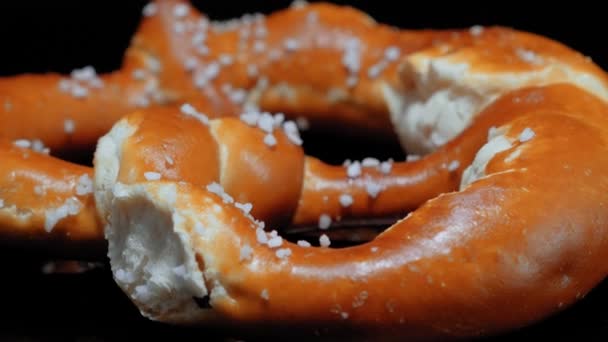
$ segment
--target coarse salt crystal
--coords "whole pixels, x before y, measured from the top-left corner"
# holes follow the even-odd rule
[[[240,117],[241,121],[245,122],[247,125],[252,126],[256,126],[258,121],[260,117],[260,113],[255,111],[251,111],[241,114]]]
[[[83,175],[79,177],[77,186],[76,187],[76,194],[80,196],[86,195],[92,193],[93,193],[93,182],[91,178],[90,178],[88,174],[83,174]]]
[[[292,253],[291,249],[287,248],[280,248],[282,249],[278,249],[275,254],[276,254],[277,257],[281,259],[286,258],[292,254]]]
[[[368,76],[370,79],[374,79],[378,77],[383,71],[386,67],[386,63],[384,60],[368,68]]]
[[[375,167],[380,165],[380,161],[378,159],[374,158],[364,158],[361,162],[361,166],[366,167]]]
[[[518,139],[521,143],[531,140],[535,135],[535,133],[531,128],[527,127],[526,127],[519,136]]]
[[[262,244],[267,244],[268,242],[268,237],[266,233],[262,228],[258,227],[257,229],[256,227],[256,237],[258,242]]]
[[[331,244],[331,242],[329,238],[326,234],[322,234],[319,239],[320,245],[320,246],[325,248],[330,246]]]
[[[97,77],[95,69],[91,66],[86,66],[80,69],[74,69],[70,74],[70,75],[74,80],[81,81],[87,81],[95,79]]]
[[[64,122],[64,131],[66,134],[70,134],[74,133],[75,129],[75,124],[74,120],[70,119],[65,119]]]
[[[255,41],[253,45],[253,49],[255,53],[261,53],[265,51],[266,47],[266,46],[265,42],[261,41]]]
[[[283,123],[283,130],[286,135],[291,142],[296,145],[302,145],[303,142],[299,134],[299,132],[296,124],[292,121],[287,121]]]
[[[75,98],[84,98],[88,96],[88,89],[77,84],[73,84],[71,88],[71,95]]]
[[[480,25],[474,25],[469,29],[469,33],[474,36],[479,36],[483,33],[484,29],[484,27]]]
[[[232,56],[227,54],[223,54],[219,56],[219,61],[221,65],[226,66],[233,64],[234,60]]]
[[[448,165],[447,170],[451,172],[455,171],[459,168],[460,164],[461,163],[457,160],[454,160]]]
[[[371,182],[366,184],[366,190],[369,196],[373,198],[376,198],[383,188],[382,185],[379,184],[374,182]]]
[[[355,178],[361,175],[361,165],[359,161],[355,161],[353,162],[347,166],[347,176],[350,178]]]
[[[388,61],[395,61],[399,58],[400,54],[400,50],[398,47],[394,46],[391,46],[387,48],[384,53],[384,58]]]
[[[44,228],[46,232],[51,232],[52,230],[59,221],[69,216],[78,214],[82,207],[82,203],[78,199],[71,197],[66,200],[64,204],[57,208],[46,210],[45,217]]]
[[[319,228],[324,230],[329,228],[331,225],[332,221],[331,217],[327,214],[321,214],[319,217],[319,219],[318,224]]]
[[[282,237],[278,236],[271,236],[267,243],[268,247],[273,248],[274,248],[278,247],[282,245],[283,241]]]
[[[149,181],[159,180],[161,178],[161,174],[157,172],[153,172],[149,171],[150,172],[145,172],[144,175],[145,179]]]
[[[292,38],[288,38],[284,43],[284,46],[287,51],[294,51],[298,49],[299,45],[298,41]]]
[[[156,14],[158,9],[156,4],[154,3],[147,3],[143,8],[142,13],[145,17],[149,17],[154,15]]]
[[[13,140],[13,145],[17,147],[24,148],[30,148],[31,146],[31,141],[26,139],[19,139],[14,141]]]
[[[311,245],[308,241],[302,240],[298,240],[297,243],[297,245],[304,248],[311,247]]]
[[[176,4],[173,9],[173,15],[176,17],[181,18],[187,15],[189,11],[189,6],[185,4]]]
[[[407,162],[411,162],[416,161],[421,159],[422,158],[418,155],[410,154],[411,155],[407,155],[406,160]]]
[[[257,124],[259,128],[267,133],[272,133],[272,132],[274,128],[274,120],[272,116],[268,113],[263,113],[258,120]]]
[[[390,173],[392,169],[392,161],[388,160],[390,161],[384,161],[379,165],[380,172],[386,175],[390,174]]]
[[[256,77],[258,74],[258,69],[256,65],[251,64],[247,66],[247,75],[250,77]]]
[[[272,147],[276,145],[277,143],[277,141],[273,134],[269,133],[265,135],[263,141],[267,146]]]
[[[250,259],[252,257],[253,251],[252,247],[248,244],[246,244],[241,247],[240,252],[239,261],[242,261]]]
[[[268,299],[269,301],[269,293],[267,289],[265,289],[261,291],[260,296],[263,299],[267,301]]]
[[[285,119],[285,115],[282,113],[276,113],[273,117],[274,126],[277,127],[281,127],[281,126]]]
[[[235,207],[241,210],[245,214],[249,214],[252,209],[253,205],[250,203],[243,203],[235,202]]]
[[[347,207],[351,206],[354,201],[352,196],[348,194],[341,194],[339,198],[339,203],[340,203],[342,207]]]

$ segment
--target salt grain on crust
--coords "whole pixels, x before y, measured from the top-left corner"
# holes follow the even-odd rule
[[[374,158],[371,158],[367,157],[369,158],[364,158],[361,162],[361,166],[366,167],[375,167],[380,165],[380,161],[378,159]]]
[[[531,128],[527,127],[526,127],[519,136],[518,139],[521,143],[531,140],[535,135],[535,133]]]
[[[327,214],[321,214],[319,217],[318,226],[319,228],[324,230],[329,228],[331,225],[332,221],[331,217]]]
[[[390,174],[390,173],[392,169],[392,161],[388,160],[390,161],[384,161],[380,164],[379,168],[380,172],[386,175]]]
[[[272,133],[274,128],[274,121],[273,116],[268,113],[262,113],[258,120],[257,124],[260,129],[267,133]]]
[[[147,3],[143,8],[142,12],[143,16],[148,17],[152,16],[156,14],[158,10],[157,5],[154,3]]]
[[[250,203],[243,203],[235,202],[235,207],[239,209],[245,214],[249,214],[252,209],[252,204]]]
[[[340,203],[342,207],[348,207],[352,205],[354,201],[352,196],[348,194],[341,194],[339,198],[339,203]]]
[[[469,33],[474,36],[479,36],[483,33],[484,29],[484,27],[479,25],[474,25],[469,29]]]
[[[299,132],[296,124],[292,121],[287,121],[283,123],[283,130],[286,135],[291,142],[296,145],[300,146],[303,142],[299,134]]]
[[[233,64],[234,60],[232,56],[227,54],[223,54],[219,56],[219,61],[221,65],[226,66]]]
[[[390,61],[396,61],[399,57],[401,52],[399,48],[395,46],[391,46],[385,49],[384,56],[385,60]]]
[[[30,148],[31,146],[31,141],[30,141],[26,139],[19,139],[14,141],[13,140],[13,145],[20,148]]]
[[[279,236],[272,236],[268,241],[267,243],[268,247],[273,248],[275,248],[281,246],[283,242],[283,239]],[[275,231],[274,231],[275,233],[277,232]]]
[[[359,161],[355,161],[349,164],[348,164],[346,172],[347,172],[347,176],[350,178],[355,178],[361,175],[361,165]]]
[[[73,134],[75,130],[75,124],[74,120],[70,119],[66,119],[65,118],[63,128],[64,126],[64,132],[67,134]]]
[[[132,76],[134,80],[143,80],[145,77],[145,71],[142,69],[136,69],[132,72]]]
[[[173,11],[173,15],[178,18],[181,18],[187,15],[189,11],[189,6],[185,4],[178,4],[174,6]]]
[[[298,41],[292,38],[285,39],[284,46],[287,51],[294,51],[298,49],[299,48],[299,44]]]
[[[451,172],[455,171],[459,168],[460,164],[461,163],[457,160],[454,160],[449,164],[447,168],[449,172]]]
[[[240,119],[245,123],[250,126],[256,126],[260,116],[260,113],[255,111],[249,111],[251,112],[247,112],[240,115]]]
[[[263,228],[258,227],[256,230],[256,235],[257,241],[261,244],[267,244],[268,242],[268,237],[266,233],[263,229]]]
[[[291,249],[287,248],[280,248],[282,249],[278,249],[275,254],[279,259],[283,259],[289,257],[292,253]]]
[[[157,172],[153,172],[149,171],[144,173],[144,176],[146,180],[151,181],[159,180],[161,178],[161,174]]]
[[[181,113],[185,115],[190,116],[196,119],[205,125],[209,125],[209,118],[204,114],[199,112],[191,105],[187,103],[184,103],[180,108]]]
[[[277,143],[277,141],[273,134],[269,133],[265,135],[263,141],[267,146],[272,147],[276,145]]]
[[[267,289],[265,289],[261,291],[260,296],[263,299],[267,301],[269,300],[269,293]]]
[[[252,248],[249,244],[246,244],[241,247],[240,252],[239,261],[243,261],[251,259],[253,253],[253,249]]]
[[[83,175],[79,177],[77,186],[76,187],[76,194],[80,196],[86,195],[92,193],[93,193],[93,182],[91,178],[90,178],[88,174],[83,174]]]
[[[371,182],[366,184],[366,191],[370,197],[375,198],[376,198],[383,188],[382,185],[379,184],[374,182]]]
[[[331,244],[331,242],[329,238],[326,234],[322,234],[319,239],[320,245],[320,246],[325,248],[330,246]]]
[[[297,245],[304,248],[311,247],[311,245],[308,241],[302,240],[298,240],[297,243]]]
[[[78,214],[82,208],[82,204],[77,198],[71,197],[66,200],[63,205],[57,208],[47,210],[45,213],[45,219],[44,228],[47,233],[52,231],[56,224],[61,220],[69,216]]]
[[[48,154],[50,153],[50,149],[46,147],[45,146],[43,142],[39,139],[35,139],[31,141],[31,149],[36,152],[41,153]]]

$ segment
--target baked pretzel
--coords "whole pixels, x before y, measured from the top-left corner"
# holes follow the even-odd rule
[[[0,79],[3,164],[0,168],[0,226],[3,236],[16,241],[34,239],[76,248],[87,242],[109,242],[109,256],[116,281],[148,318],[171,323],[223,322],[340,325],[419,339],[466,337],[495,333],[532,323],[563,308],[585,294],[606,275],[600,261],[604,255],[604,139],[607,90],[606,74],[589,60],[560,44],[539,36],[498,27],[455,31],[406,31],[384,26],[352,8],[323,4],[298,6],[265,17],[248,15],[239,21],[212,23],[182,1],[167,0],[150,3],[121,70],[98,77],[91,68],[77,71],[65,82],[57,75],[25,75]],[[261,111],[284,112],[289,119],[303,116],[314,124],[367,128],[373,134],[396,134],[408,153],[424,155],[417,161],[403,162],[365,160],[336,167],[305,155],[294,123],[281,114],[273,116]],[[316,248],[306,241],[290,244],[276,232],[287,224],[317,223],[322,230],[344,217],[377,217],[415,210],[368,244],[343,249],[328,249],[332,242],[323,233]],[[48,157],[45,145],[60,150],[98,142],[93,170]],[[42,110],[50,115],[42,122],[26,122]],[[576,185],[561,189],[566,176]],[[563,147],[569,140],[581,145]],[[22,95],[23,86],[34,94]]]

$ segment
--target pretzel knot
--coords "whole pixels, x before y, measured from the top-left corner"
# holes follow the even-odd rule
[[[298,5],[267,16],[251,15],[229,22],[212,22],[183,1],[161,0],[146,5],[141,25],[126,54],[123,68],[107,75],[96,75],[93,69],[81,69],[70,75],[22,75],[0,79],[1,123],[0,159],[0,232],[9,242],[39,242],[58,253],[83,257],[106,250],[115,280],[146,318],[176,324],[228,323],[340,328],[367,334],[419,340],[457,338],[495,334],[531,324],[572,305],[606,277],[608,202],[608,80],[604,71],[570,48],[540,36],[499,27],[452,31],[407,31],[381,25],[353,8],[324,4]],[[367,159],[332,166],[304,153],[296,119],[305,118],[312,128],[331,127],[345,133],[396,136],[409,155],[406,161]],[[336,222],[351,219],[390,217],[410,213],[368,242],[345,248],[333,248],[328,234]],[[91,145],[96,146],[92,168],[61,161],[48,153]],[[310,224],[320,228],[318,241],[288,241],[285,227]],[[39,111],[49,114],[38,121]]]

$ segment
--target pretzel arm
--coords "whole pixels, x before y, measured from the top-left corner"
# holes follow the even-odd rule
[[[270,234],[265,238],[260,236],[258,223],[223,197],[187,183],[156,181],[117,186],[110,216],[110,254],[118,283],[145,314],[153,319],[175,323],[192,323],[218,320],[243,324],[261,321],[284,325],[344,326],[377,336],[393,335],[414,340],[475,337],[521,327],[562,309],[586,293],[603,278],[608,270],[602,263],[608,252],[605,238],[608,217],[600,204],[608,200],[606,182],[597,180],[608,172],[605,115],[608,107],[604,102],[570,85],[528,90],[552,99],[567,96],[572,110],[553,110],[537,104],[513,120],[493,133],[477,155],[470,169],[481,171],[462,185],[458,191],[434,198],[366,244],[342,249],[317,248],[283,241]],[[191,297],[209,297],[209,306],[201,309]],[[171,286],[158,286],[155,279],[171,279]],[[148,236],[162,236],[165,243],[159,246]],[[141,248],[141,244],[158,246],[153,250]],[[180,293],[167,302],[167,293]],[[577,146],[569,144],[575,138]]]
[[[93,169],[80,166],[51,157],[40,151],[35,151],[28,147],[25,140],[15,142],[0,141],[0,159],[2,163],[0,169],[0,232],[4,244],[18,246],[22,249],[35,249],[44,250],[53,255],[85,258],[102,256],[106,245],[103,237],[103,228],[98,219],[93,196]]]

